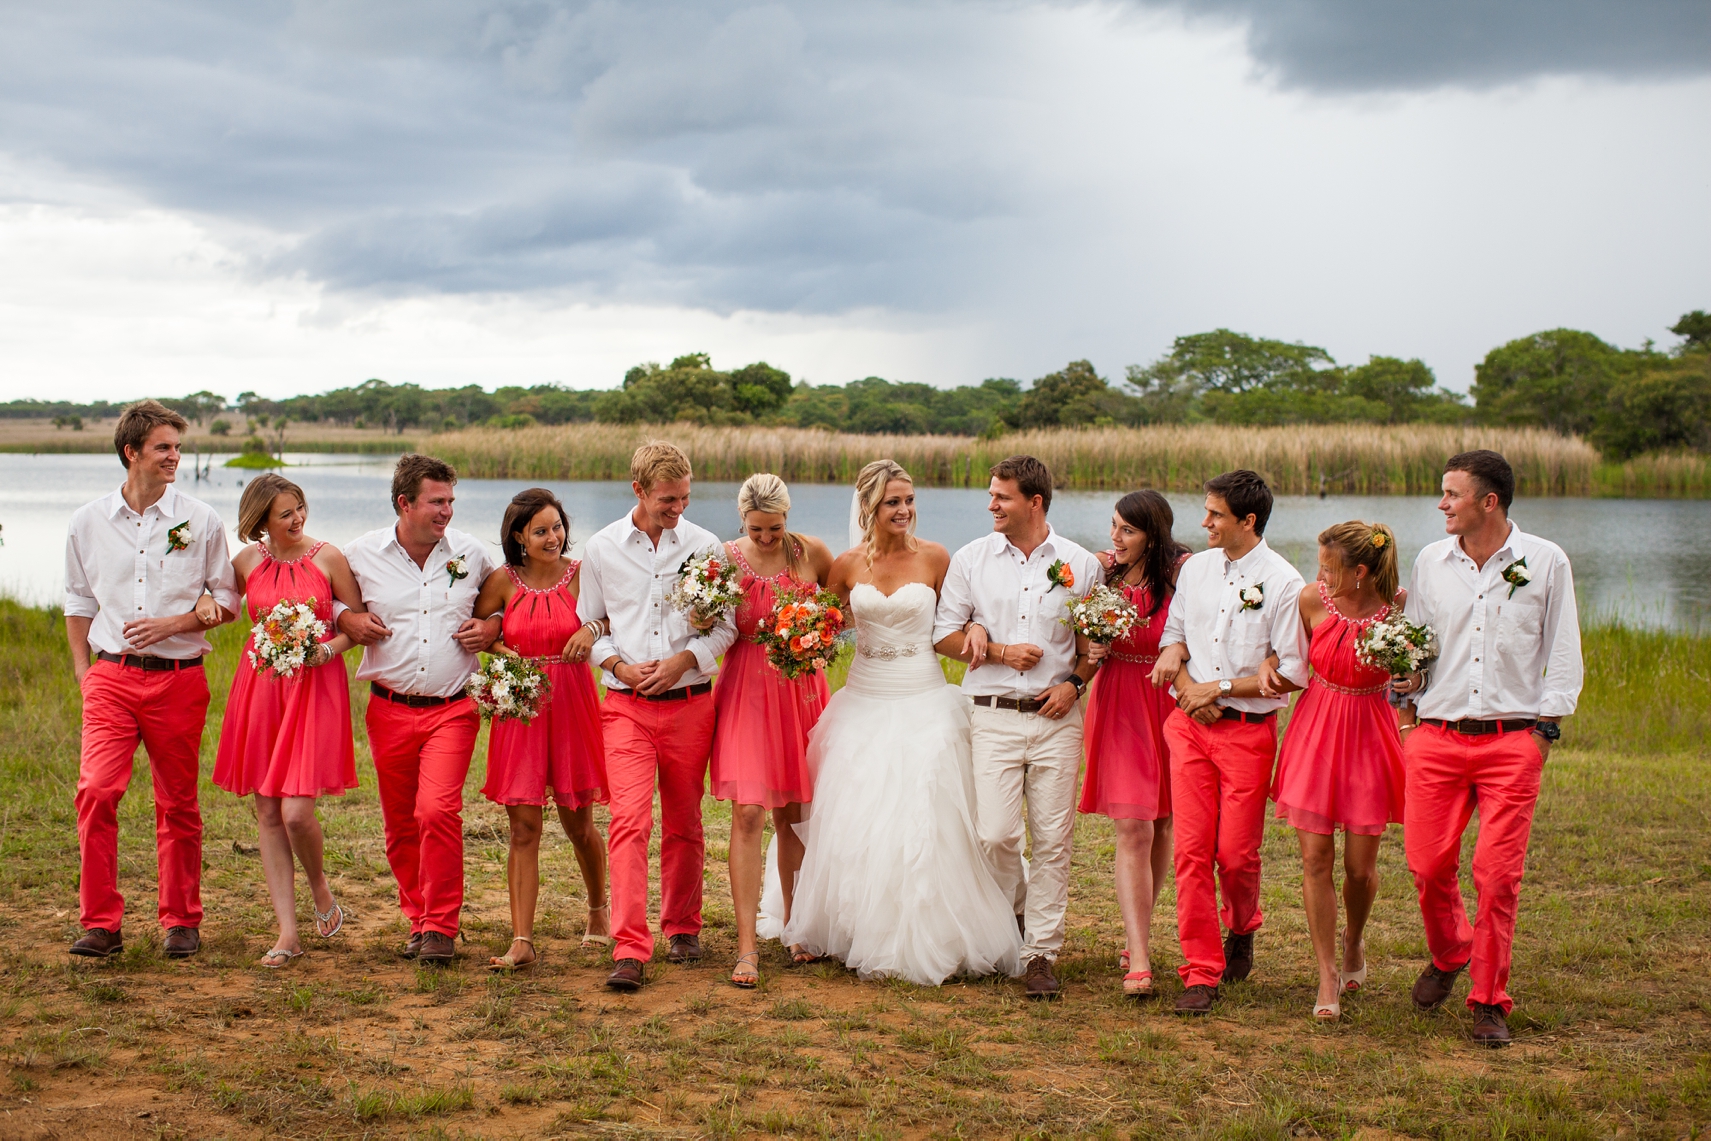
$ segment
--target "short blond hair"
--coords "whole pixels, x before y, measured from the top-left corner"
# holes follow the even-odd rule
[[[245,543],[257,541],[266,533],[266,525],[277,497],[282,494],[292,494],[306,510],[306,498],[299,485],[279,474],[268,472],[259,475],[249,481],[240,498],[237,534]]]
[[[692,466],[686,454],[681,449],[668,442],[655,440],[643,444],[633,452],[630,469],[632,479],[644,492],[650,490],[655,483],[674,480],[692,478]]]

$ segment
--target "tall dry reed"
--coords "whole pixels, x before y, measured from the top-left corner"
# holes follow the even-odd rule
[[[1519,492],[1526,495],[1593,495],[1599,453],[1582,440],[1535,429],[1346,425],[1251,428],[1203,425],[1029,431],[988,440],[963,437],[862,435],[789,428],[710,428],[680,423],[659,426],[584,424],[514,430],[482,428],[440,434],[423,441],[423,447],[472,477],[585,480],[627,479],[629,455],[644,440],[663,437],[689,453],[699,478],[735,482],[756,471],[772,471],[794,482],[848,483],[873,458],[892,457],[923,483],[940,486],[983,486],[989,466],[1008,455],[1027,452],[1045,461],[1063,487],[1097,489],[1150,487],[1191,492],[1216,473],[1243,466],[1261,472],[1279,493],[1433,494],[1438,488],[1444,459],[1457,452],[1477,448],[1500,450],[1516,468]]]
[[[1639,498],[1702,498],[1711,495],[1711,456],[1691,453],[1659,453],[1639,457],[1620,463],[1605,463],[1596,472],[1596,495]]]

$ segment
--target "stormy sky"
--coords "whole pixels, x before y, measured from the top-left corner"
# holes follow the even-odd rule
[[[631,363],[702,350],[726,366],[761,358],[822,384],[871,374],[942,384],[1038,375],[1087,356],[1108,376],[1165,352],[1173,336],[1220,326],[1323,345],[1341,359],[1420,355],[1458,389],[1487,349],[1516,335],[1568,324],[1629,346],[1656,337],[1685,309],[1711,307],[1711,1],[1221,0],[1086,4],[971,3],[325,2],[226,4],[140,0],[126,5],[0,3],[0,397],[256,390],[280,395],[360,382],[613,385]]]

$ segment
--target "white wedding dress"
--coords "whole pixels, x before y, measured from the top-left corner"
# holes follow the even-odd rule
[[[1019,974],[1020,937],[1013,911],[986,864],[975,832],[967,701],[945,682],[931,641],[936,594],[928,584],[910,583],[888,596],[869,584],[857,584],[849,598],[859,644],[846,684],[831,699],[810,737],[808,760],[815,784],[808,818],[798,827],[806,848],[789,925],[761,922],[761,933],[839,959],[863,977],[897,977],[933,986],[954,975]],[[769,858],[763,915],[778,916],[783,908],[774,858]]]

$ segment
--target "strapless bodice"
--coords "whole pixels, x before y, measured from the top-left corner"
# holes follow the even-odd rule
[[[916,582],[904,585],[888,596],[870,584],[856,584],[849,597],[857,638],[856,651],[846,684],[865,694],[881,695],[917,692],[924,686],[945,684],[931,638],[938,595],[929,584]]]

